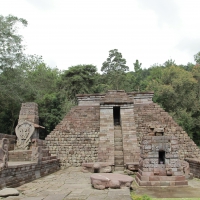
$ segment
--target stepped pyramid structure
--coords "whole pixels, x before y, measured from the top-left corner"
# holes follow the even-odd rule
[[[184,130],[174,121],[170,115],[166,112],[157,104],[152,102],[153,92],[135,92],[127,93],[121,90],[111,90],[104,94],[83,94],[77,95],[79,105],[73,108],[46,138],[46,144],[51,154],[57,156],[60,160],[62,167],[75,166],[80,166],[84,163],[107,162],[114,166],[115,170],[124,169],[125,166],[133,167],[140,161],[142,152],[141,151],[142,140],[144,136],[159,136],[175,137],[178,141],[175,152],[176,152],[176,158],[181,160],[188,159],[197,159],[200,157],[200,153],[199,149]]]

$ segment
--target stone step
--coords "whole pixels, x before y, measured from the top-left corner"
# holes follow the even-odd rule
[[[115,160],[123,160],[123,158],[124,160],[123,155],[115,155]]]
[[[114,161],[115,166],[120,166],[118,165],[123,166],[124,164],[124,160],[123,159],[121,160],[116,160],[115,158],[115,163]]]
[[[115,171],[124,171],[124,166],[115,166]]]
[[[122,142],[115,142],[115,146],[122,146],[123,145]]]
[[[114,135],[114,138],[123,138],[122,134],[120,133],[121,134],[118,133]]]
[[[122,142],[122,138],[114,138],[114,142]]]
[[[121,130],[121,126],[114,126],[114,130]]]
[[[122,145],[116,146],[115,144],[115,151],[122,151],[123,149]]]
[[[115,149],[114,155],[117,156],[123,156],[123,151],[116,151]]]
[[[122,133],[115,133],[114,135],[115,139],[117,137],[118,138],[122,138],[122,136],[123,138]]]
[[[119,130],[114,130],[114,133],[121,133],[123,131]]]

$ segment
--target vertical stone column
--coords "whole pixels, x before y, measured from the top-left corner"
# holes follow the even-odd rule
[[[38,105],[36,103],[32,102],[28,102],[26,103],[22,103],[22,104],[19,116],[19,121],[18,123],[22,121],[25,121],[26,120],[35,124],[39,124],[38,108]]]
[[[124,164],[134,162],[139,162],[140,149],[139,149],[137,141],[136,130],[134,118],[133,103],[131,106],[131,104],[129,105],[125,105],[121,106],[121,121],[123,140],[123,146],[124,160]]]
[[[100,108],[100,128],[99,139],[98,156],[98,160],[101,162],[110,162],[114,164],[114,130],[113,111],[113,106],[105,105],[101,105]]]

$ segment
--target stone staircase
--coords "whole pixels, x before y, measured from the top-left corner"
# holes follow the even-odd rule
[[[123,148],[123,144],[122,129],[120,125],[116,126],[114,126],[114,147],[115,145],[114,157],[115,171],[123,171],[124,169],[124,161]]]

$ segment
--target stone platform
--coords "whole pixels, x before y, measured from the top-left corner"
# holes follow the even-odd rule
[[[52,174],[39,179],[32,181],[34,182],[27,183],[16,188],[20,193],[20,195],[16,197],[11,196],[7,197],[6,200],[109,200],[113,199],[118,200],[131,200],[130,194],[130,190],[128,187],[121,189],[113,189],[97,190],[91,187],[90,178],[91,173],[85,173],[81,172],[81,167],[71,167],[64,170],[60,170]],[[6,198],[0,198],[1,200]]]
[[[108,188],[117,189],[125,187],[131,188],[130,187],[134,179],[132,177],[125,175],[114,173],[115,174],[109,173],[95,173],[90,176],[92,186],[97,189],[104,190],[102,189]]]
[[[139,169],[139,170],[135,179],[139,186],[154,186],[152,187],[159,186],[186,186],[188,185],[188,181],[186,180],[184,175],[170,176],[155,176],[153,172],[144,172]]]

